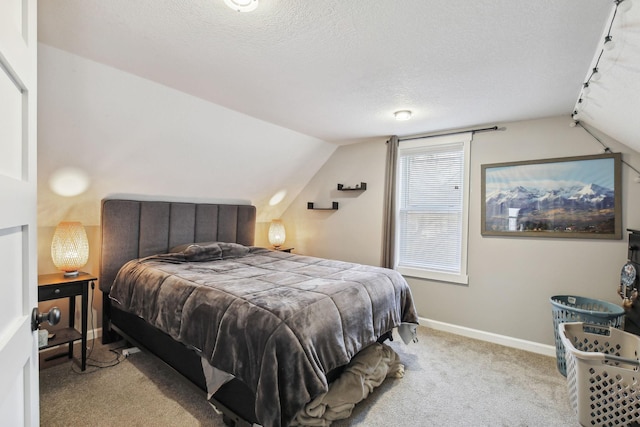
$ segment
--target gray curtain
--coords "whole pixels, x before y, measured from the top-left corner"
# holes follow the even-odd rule
[[[396,208],[395,204],[396,194],[396,167],[399,141],[398,136],[393,135],[387,143],[386,174],[385,179],[384,224],[383,245],[382,266],[388,268],[394,268],[395,248],[395,214]]]

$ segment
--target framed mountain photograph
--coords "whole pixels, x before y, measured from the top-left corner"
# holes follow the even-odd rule
[[[481,165],[482,188],[481,231],[482,236],[513,236],[575,238],[622,239],[621,196],[621,156],[618,152],[598,155]]]

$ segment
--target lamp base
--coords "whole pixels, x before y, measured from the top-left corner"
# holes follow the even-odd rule
[[[73,271],[64,272],[64,276],[67,277],[74,277],[79,275],[79,271],[77,270]]]

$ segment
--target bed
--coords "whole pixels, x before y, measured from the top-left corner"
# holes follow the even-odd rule
[[[353,356],[370,345],[391,337],[391,331],[400,325],[417,325],[417,316],[408,285],[398,273],[392,270],[280,252],[254,246],[256,211],[255,206],[142,200],[106,199],[102,201],[100,287],[103,294],[103,342],[107,343],[120,336],[156,355],[207,393],[214,406],[223,413],[225,423],[237,426],[259,424],[268,427],[289,425],[297,412],[308,402],[326,390]]]

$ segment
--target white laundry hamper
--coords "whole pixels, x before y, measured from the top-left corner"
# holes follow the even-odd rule
[[[567,382],[570,402],[582,426],[625,426],[640,420],[640,373],[638,369],[640,365],[640,337],[623,331],[611,326],[595,325],[582,322],[573,322],[558,324],[558,331],[565,348],[565,354],[567,373]]]
[[[624,329],[625,314],[624,310],[621,306],[608,302],[590,298],[570,295],[557,295],[550,298],[552,309],[555,341],[556,347],[556,361],[559,372],[564,376],[566,376],[565,350],[558,332],[558,324],[567,322],[582,322],[601,325],[613,326],[619,329]]]

